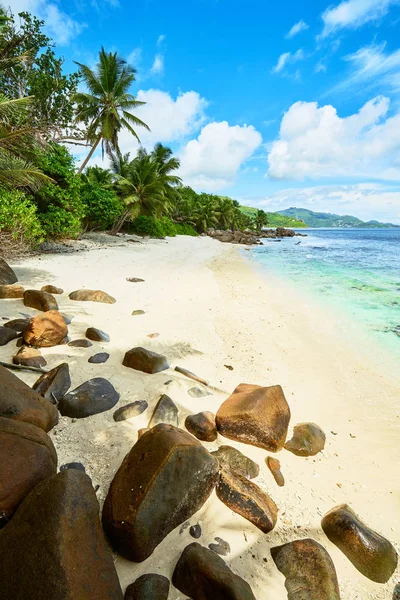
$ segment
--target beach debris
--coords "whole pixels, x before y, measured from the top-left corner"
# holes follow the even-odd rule
[[[173,574],[172,583],[177,589],[194,600],[203,600],[207,598],[237,600],[256,600],[249,584],[229,568],[222,558],[212,551],[195,542],[185,548],[178,561]]]
[[[202,530],[200,525],[198,524],[191,526],[189,530],[189,534],[195,539],[199,539],[200,538],[202,534]]]
[[[183,523],[199,510],[214,489],[218,476],[219,463],[193,436],[171,425],[159,424],[142,435],[125,458],[112,482],[104,505],[102,519],[104,528],[114,549],[130,561],[141,562],[150,556],[159,543],[176,527]]]
[[[87,338],[93,341],[102,342],[109,342],[110,340],[110,336],[106,333],[103,331],[93,327],[91,327],[87,329],[85,334]]]
[[[98,516],[99,506],[90,478],[78,470],[68,469],[39,483],[26,498],[17,511],[10,522],[0,533],[0,589],[4,598],[34,598],[38,600],[55,598],[74,599],[84,598],[122,600],[123,596],[111,553],[104,538]]]
[[[228,470],[222,469],[216,489],[217,497],[229,508],[233,511],[249,521],[264,533],[269,533],[276,525],[278,514],[278,508],[272,499],[257,485],[243,476]]]
[[[219,537],[214,538],[217,543],[210,543],[208,547],[211,550],[221,556],[225,556],[229,554],[231,550],[229,543]]]
[[[346,503],[335,507],[325,514],[321,522],[322,528],[329,540],[339,548],[359,571],[367,578],[378,583],[387,583],[397,567],[398,557],[394,546],[385,538],[366,525]]]
[[[143,400],[139,400],[141,401],[136,401],[128,404],[116,410],[113,415],[113,418],[115,422],[125,421],[138,416],[147,410],[148,406],[147,402]]]
[[[40,350],[26,346],[22,346],[17,353],[12,359],[14,364],[19,365],[38,367],[43,367],[47,365],[47,361],[45,359],[41,354]]]
[[[111,355],[105,352],[104,352],[102,353],[98,353],[94,355],[88,359],[88,362],[94,364],[101,364],[106,363],[110,356]]]
[[[209,384],[210,383],[206,380],[200,377],[188,370],[178,366],[176,366],[174,370],[178,372],[193,380],[198,382],[206,386],[208,386]]]
[[[14,330],[10,328],[7,328],[3,326],[0,326],[0,346],[4,346],[6,345],[11,341],[21,336],[21,334]]]
[[[23,333],[23,337],[26,344],[41,347],[50,347],[58,345],[68,334],[68,329],[66,324],[60,313],[56,310],[51,310],[53,311],[43,312],[43,313],[31,318],[28,325]]]
[[[177,427],[179,423],[179,411],[175,404],[169,396],[164,393],[160,398],[155,408],[152,416],[147,427],[151,428],[158,424],[163,423],[173,425]]]
[[[4,285],[0,285],[0,299],[16,299],[23,298],[25,290],[24,287],[18,284],[8,284]]]
[[[218,459],[221,468],[234,472],[248,479],[252,479],[258,477],[260,470],[259,465],[236,449],[228,445],[223,445],[219,447],[217,451],[212,452],[212,455]]]
[[[0,367],[0,417],[8,418],[29,423],[47,431],[51,430],[58,421],[58,413],[57,408],[43,398],[40,394],[33,390],[25,383],[4,367]]]
[[[146,314],[145,313],[145,311],[138,309],[139,310],[135,310],[132,312],[132,316],[137,316]]]
[[[126,278],[126,281],[134,283],[144,282],[145,280],[140,278],[132,277],[128,278]]]
[[[74,390],[69,393],[59,400],[58,407],[61,414],[72,418],[84,418],[92,415],[101,413],[113,408],[119,399],[119,395],[112,384],[107,380],[103,378],[94,378],[84,383]]]
[[[231,371],[235,370],[234,369],[233,366],[229,365],[224,365],[225,367],[226,368]]]
[[[271,555],[278,569],[286,578],[285,584],[288,594],[288,600],[298,600],[300,589],[303,598],[309,600],[340,600],[340,595],[336,571],[331,558],[325,548],[314,540],[309,539],[296,540],[271,549]]]
[[[313,423],[301,423],[294,427],[292,438],[285,443],[285,449],[298,456],[304,457],[313,456],[322,451],[325,446],[326,436],[322,429],[317,425]]]
[[[51,439],[42,429],[30,424],[0,417],[0,513],[10,518],[24,498],[41,481],[57,473],[57,455]]]
[[[4,259],[0,257],[0,285],[4,285],[13,284],[17,282],[18,280],[16,275],[14,271],[13,270]]]
[[[188,416],[185,421],[185,426],[189,432],[201,441],[212,442],[217,439],[217,432],[215,419],[215,415],[210,411],[200,412],[200,413]]]
[[[39,367],[35,367],[23,365],[16,365],[12,363],[8,363],[6,362],[0,361],[0,366],[1,366],[7,369],[18,371],[30,371],[38,373],[46,373],[47,371],[43,368]]]
[[[275,480],[278,486],[282,487],[286,484],[285,483],[284,477],[281,471],[280,461],[278,459],[268,456],[265,460],[267,465]]]
[[[198,387],[193,387],[188,390],[188,394],[192,397],[197,398],[206,397],[212,395],[211,392],[206,389],[196,386]]]
[[[69,299],[76,301],[89,301],[102,303],[109,304],[114,304],[117,300],[105,292],[100,290],[95,290],[81,289],[73,292],[69,294]]]
[[[58,311],[58,305],[56,300],[53,295],[42,291],[30,289],[25,291],[23,298],[25,306],[30,307],[43,312],[50,311]]]
[[[160,372],[169,368],[169,364],[167,358],[163,355],[161,355],[141,347],[136,347],[127,352],[124,357],[123,365],[130,368],[150,374],[154,374]]]
[[[126,588],[124,600],[167,600],[169,592],[170,584],[169,580],[164,576],[157,574],[144,574]]]
[[[4,325],[4,327],[10,328],[19,333],[23,333],[30,321],[30,317],[28,318],[15,319],[7,321]]]
[[[88,348],[94,345],[87,339],[77,339],[79,340],[74,340],[68,343],[69,346],[72,347]]]
[[[81,471],[85,473],[86,473],[86,470],[83,464],[79,462],[70,462],[72,463],[67,463],[61,466],[60,467],[60,472],[61,472],[68,469],[73,469]]]
[[[52,294],[60,295],[64,293],[64,290],[61,288],[57,287],[53,285],[46,285],[42,287],[41,290],[42,291]]]
[[[71,385],[71,380],[68,362],[59,364],[59,365],[40,377],[33,385],[32,388],[50,402],[55,404],[62,398],[63,398],[68,391]]]
[[[150,334],[149,334],[145,337],[149,337],[147,338],[153,339],[159,337],[160,334],[158,333],[152,333]]]
[[[290,411],[281,386],[264,387],[256,385],[240,384],[233,393],[220,407],[216,416],[217,428],[220,434],[228,438],[248,444],[260,447],[273,452],[281,450],[285,442],[290,418]]]

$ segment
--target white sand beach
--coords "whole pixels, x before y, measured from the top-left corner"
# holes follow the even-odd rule
[[[58,452],[59,465],[73,461],[83,462],[95,485],[99,485],[98,498],[102,504],[111,481],[122,460],[137,439],[137,430],[146,426],[161,393],[167,393],[179,407],[181,428],[187,415],[210,409],[214,414],[239,383],[282,386],[292,413],[289,437],[295,423],[309,421],[317,423],[327,434],[325,450],[313,458],[300,458],[284,450],[277,454],[287,484],[279,489],[265,464],[266,451],[218,437],[217,442],[205,444],[210,451],[223,444],[234,445],[260,465],[261,471],[255,482],[273,498],[279,508],[278,525],[268,536],[221,503],[214,493],[200,511],[190,519],[190,525],[200,523],[202,530],[201,543],[207,547],[217,535],[230,544],[231,552],[223,559],[251,585],[257,600],[286,600],[284,580],[271,559],[270,548],[295,539],[313,537],[329,551],[336,567],[343,600],[391,600],[400,571],[385,585],[373,583],[356,570],[346,557],[326,538],[319,525],[322,515],[336,505],[347,502],[369,526],[389,539],[398,548],[400,537],[400,441],[400,379],[375,356],[375,349],[354,339],[352,327],[346,328],[345,319],[329,312],[275,277],[264,276],[241,248],[207,238],[181,237],[138,244],[111,237],[112,245],[70,254],[33,256],[11,263],[22,286],[38,289],[47,283],[62,287],[66,292],[57,298],[62,312],[75,317],[68,329],[71,339],[84,337],[87,326],[99,327],[111,336],[110,343],[95,343],[88,349],[60,346],[42,350],[50,369],[64,361],[69,362],[73,388],[95,376],[109,379],[121,395],[117,408],[135,400],[146,400],[150,406],[144,414],[125,422],[113,422],[113,410],[74,422],[64,416],[50,434]],[[123,590],[143,573],[158,572],[170,578],[181,551],[192,541],[188,529],[177,528],[160,544],[150,558],[138,565],[114,555]],[[137,345],[167,355],[172,369],[152,376],[121,366],[124,353]],[[105,290],[118,300],[114,305],[71,301],[67,294],[82,287]],[[196,384],[173,369],[178,364],[209,380],[212,395],[195,399],[186,392]],[[22,300],[0,300],[0,317],[18,318],[21,313],[32,315],[37,312],[24,306]],[[88,357],[105,350],[112,356],[104,365],[88,364]],[[15,342],[0,348],[0,360],[11,361]],[[25,372],[18,375],[31,385],[37,379],[36,374]],[[184,596],[171,586],[169,600],[186,600]],[[126,277],[144,278],[143,283],[127,283]],[[145,315],[132,316],[132,310],[144,309]],[[146,337],[157,332],[157,338]]]

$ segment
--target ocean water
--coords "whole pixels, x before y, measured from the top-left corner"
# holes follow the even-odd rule
[[[400,228],[398,229],[316,229],[298,230],[302,233],[307,233],[308,237],[285,238],[280,242],[264,240],[264,245],[254,248],[252,252],[253,257],[260,265],[286,279],[344,312],[373,337],[374,341],[383,345],[400,358]]]

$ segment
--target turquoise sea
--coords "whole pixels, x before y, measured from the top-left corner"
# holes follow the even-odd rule
[[[303,229],[298,232],[307,233],[307,237],[286,238],[279,242],[264,239],[264,245],[253,249],[253,257],[260,265],[284,278],[346,313],[355,322],[374,337],[375,341],[384,345],[400,358],[400,229]]]

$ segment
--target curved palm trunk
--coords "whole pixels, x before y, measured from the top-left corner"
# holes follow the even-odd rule
[[[78,171],[78,174],[81,174],[84,169],[91,158],[93,154],[101,140],[101,133],[96,140],[90,151],[88,155],[84,161],[81,165]]]
[[[128,208],[120,217],[115,223],[113,227],[110,232],[113,235],[117,234],[120,230],[124,224],[126,220],[130,214],[132,208]]]

